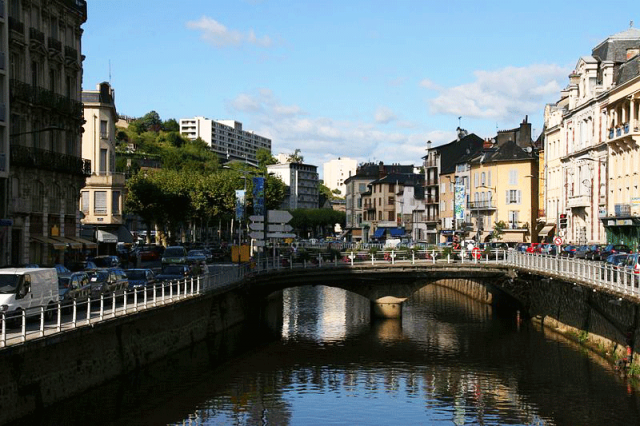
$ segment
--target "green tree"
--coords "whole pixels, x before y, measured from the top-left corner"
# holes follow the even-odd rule
[[[259,148],[256,153],[256,157],[258,162],[259,168],[265,170],[268,165],[276,164],[277,160],[273,156],[270,150],[263,148]]]
[[[289,155],[288,157],[288,161],[291,163],[303,163],[304,159],[304,158],[301,154],[300,155],[301,151],[300,149],[295,149],[294,153]]]
[[[180,130],[179,124],[176,119],[171,118],[167,120],[162,123],[162,130],[166,132],[179,132]]]
[[[507,224],[503,221],[498,221],[496,222],[495,222],[493,230],[491,234],[491,240],[494,241],[500,241],[502,238],[503,233],[504,235],[504,229],[508,228],[507,227]]]

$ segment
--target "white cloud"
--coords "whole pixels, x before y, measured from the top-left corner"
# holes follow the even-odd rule
[[[508,67],[493,71],[478,70],[474,74],[476,78],[474,82],[450,88],[440,87],[430,80],[426,79],[421,82],[420,86],[429,89],[438,91],[439,95],[429,101],[431,113],[496,120],[503,122],[512,122],[519,121],[525,115],[531,115],[535,114],[544,108],[544,104],[556,99],[559,95],[561,84],[566,78],[570,70],[556,65],[533,65],[525,67]]]
[[[386,107],[382,106],[377,108],[374,116],[376,123],[387,124],[397,119],[397,117],[392,110]]]
[[[254,30],[250,29],[246,34],[239,31],[230,29],[210,17],[204,16],[196,21],[190,21],[186,23],[188,29],[200,31],[200,38],[218,48],[222,48],[230,46],[234,47],[238,47],[245,43],[252,44],[261,47],[270,47],[272,43],[271,39],[267,36],[260,38],[256,36]]]
[[[231,114],[245,113],[248,117],[243,126],[272,139],[272,151],[276,154],[281,152],[290,153],[299,148],[306,162],[320,166],[325,162],[338,156],[355,158],[359,161],[382,161],[386,163],[419,164],[425,152],[426,140],[431,140],[436,144],[452,140],[455,136],[452,132],[425,132],[415,127],[408,133],[405,127],[395,126],[386,131],[380,130],[375,119],[370,122],[354,120],[337,120],[326,117],[312,117],[298,105],[286,105],[280,102],[270,89],[263,89],[250,94],[245,93],[226,103]]]

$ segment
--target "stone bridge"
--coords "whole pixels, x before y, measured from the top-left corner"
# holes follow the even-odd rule
[[[473,291],[476,298],[492,303],[493,294],[500,284],[514,276],[507,266],[499,264],[479,264],[467,264],[462,267],[458,264],[386,265],[382,264],[372,265],[362,265],[351,267],[282,270],[264,275],[256,275],[246,280],[247,287],[254,297],[262,298],[271,293],[287,288],[305,285],[323,285],[340,288],[360,295],[371,300],[372,315],[381,318],[397,318],[401,316],[402,303],[413,294],[427,285],[438,282],[442,286],[450,285],[454,286],[464,283],[464,292]]]

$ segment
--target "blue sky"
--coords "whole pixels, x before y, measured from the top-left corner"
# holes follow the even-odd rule
[[[578,59],[608,36],[627,29],[632,19],[640,26],[640,9],[635,1],[618,0],[613,8],[594,1],[552,1],[524,2],[504,1],[388,1],[164,0],[88,0],[88,21],[83,25],[84,89],[92,89],[100,82],[110,80],[116,92],[118,113],[137,117],[155,109],[163,119],[202,116],[213,119],[236,119],[247,129],[272,138],[272,151],[290,153],[299,148],[306,162],[317,165],[339,156],[386,163],[420,164],[428,139],[436,145],[453,140],[460,119],[461,127],[482,137],[493,137],[498,129],[516,128],[527,114],[536,136],[542,128],[543,105],[556,101]]]

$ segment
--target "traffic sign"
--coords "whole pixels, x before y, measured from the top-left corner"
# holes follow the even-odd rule
[[[472,256],[476,259],[480,259],[482,255],[481,252],[480,248],[476,247],[472,249]]]
[[[293,230],[293,226],[286,224],[275,224],[269,223],[267,230],[270,232],[289,232]],[[254,231],[264,231],[264,223],[260,222],[261,223],[250,223],[249,228]]]
[[[255,231],[257,232],[250,232],[249,235],[250,238],[258,240],[263,240],[264,236],[264,232],[260,231]]]
[[[256,247],[264,247],[265,245],[265,241],[263,240],[257,240],[253,241],[253,246]]]
[[[255,222],[263,222],[264,220],[264,216],[260,215],[252,215],[249,217],[250,221]]]
[[[292,215],[288,211],[280,210],[269,210],[268,213],[268,222],[271,223],[283,223],[281,224],[287,223],[292,219]]]
[[[263,231],[264,229],[264,223],[262,222],[258,222],[260,223],[251,223],[249,224],[249,228],[254,231]]]
[[[562,245],[563,241],[561,237],[557,236],[554,239],[554,244],[558,246]]]
[[[267,238],[295,238],[296,236],[297,235],[293,233],[275,232],[271,232],[267,233]]]

